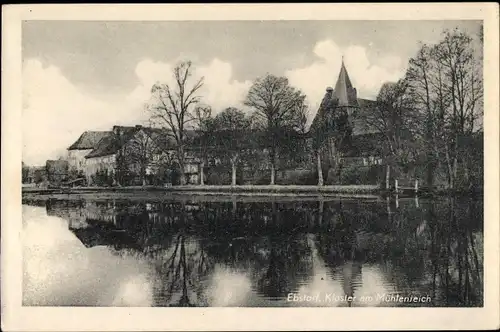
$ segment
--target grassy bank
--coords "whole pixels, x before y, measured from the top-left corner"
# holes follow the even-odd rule
[[[37,193],[41,194],[60,193],[80,193],[103,192],[139,192],[143,191],[154,192],[180,192],[195,193],[199,192],[208,193],[292,193],[331,193],[374,194],[378,193],[380,188],[375,185],[339,185],[319,186],[297,185],[241,185],[235,186],[223,185],[219,186],[211,185],[187,185],[183,186],[173,186],[169,187],[151,186],[108,187],[81,187],[56,189],[40,188],[23,188],[23,193]]]
[[[229,196],[241,197],[246,199],[254,197],[258,200],[264,200],[268,197],[279,197],[292,200],[297,198],[302,199],[308,198],[313,199],[332,197],[357,198],[375,198],[379,197],[379,188],[375,186],[360,185],[356,186],[281,186],[277,185],[273,186],[207,186],[192,185],[188,186],[158,187],[153,186],[123,187],[87,187],[60,189],[23,188],[23,199],[30,199],[42,200],[53,199],[88,199],[92,198],[103,199],[159,199],[163,200],[167,199],[181,199],[197,197],[204,200],[215,200],[219,197],[224,200]]]

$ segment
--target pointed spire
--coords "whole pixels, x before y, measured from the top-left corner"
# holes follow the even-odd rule
[[[344,63],[344,57],[342,54],[342,60],[341,67],[337,82],[335,86],[334,94],[338,98],[339,102],[339,106],[347,106],[356,107],[358,106],[357,99],[357,94],[356,90],[352,85]]]

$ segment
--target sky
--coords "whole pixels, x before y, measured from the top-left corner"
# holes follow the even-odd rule
[[[23,89],[23,161],[30,165],[44,165],[46,160],[63,156],[67,148],[86,130],[110,130],[113,125],[147,124],[148,115],[143,107],[149,98],[151,86],[157,82],[168,83],[172,81],[172,68],[181,60],[193,60],[195,78],[203,76],[205,83],[201,93],[204,103],[210,105],[216,114],[228,106],[244,108],[242,102],[254,79],[269,74],[287,77],[291,85],[302,90],[307,96],[311,121],[327,86],[334,86],[340,69],[342,58],[360,98],[375,98],[382,84],[389,81],[396,81],[403,76],[409,59],[416,54],[420,42],[431,44],[438,42],[444,29],[458,28],[474,35],[479,31],[480,21],[172,21],[168,22],[136,21],[24,21],[22,27]]]

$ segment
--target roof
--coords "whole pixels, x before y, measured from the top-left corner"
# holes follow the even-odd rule
[[[310,128],[310,132],[317,130],[321,123],[325,120],[326,116],[329,112],[333,112],[335,108],[338,104],[338,99],[334,99],[333,89],[329,87],[326,90],[325,96],[323,97],[316,115],[314,118]]]
[[[170,135],[167,129],[138,126],[129,127],[119,126],[114,126],[112,131],[99,142],[95,149],[88,154],[85,158],[91,158],[107,156],[115,154],[141,130],[153,139],[159,147],[167,149],[176,145],[175,139]],[[195,132],[191,130],[185,130],[186,139],[194,136]]]
[[[352,120],[353,126],[353,136],[365,135],[370,134],[375,134],[380,133],[378,129],[374,127],[369,125],[368,121],[366,121],[367,117],[372,114],[376,105],[376,101],[365,99],[359,98],[357,99],[359,107],[353,114]]]
[[[352,114],[351,120],[353,125],[353,130],[352,135],[356,136],[359,135],[378,133],[377,129],[367,123],[366,118],[368,113],[373,112],[375,105],[375,101],[366,99],[358,98],[357,102],[359,106],[356,109]],[[323,100],[320,106],[311,126],[310,131],[314,131],[317,127],[319,125],[319,121],[323,121],[323,120],[329,112],[333,112],[333,110],[336,106],[334,96],[327,91]]]
[[[343,61],[342,62],[340,72],[333,92],[334,96],[338,99],[339,106],[348,107],[348,106],[353,107],[358,107],[357,98],[357,93],[355,88],[353,88],[352,84]]]
[[[94,149],[97,145],[101,139],[110,134],[110,132],[108,131],[85,131],[78,139],[78,140],[71,145],[68,149],[69,150],[79,150]]]
[[[92,158],[106,156],[116,154],[122,146],[132,138],[139,129],[139,127],[130,127],[116,126],[112,129],[121,131],[119,136],[113,132],[109,132],[109,134],[102,138],[97,145],[85,158]]]
[[[367,121],[364,120],[367,116],[376,106],[376,102],[373,100],[357,98],[357,90],[353,87],[346,68],[342,60],[342,63],[338,78],[334,89],[328,87],[315,117],[311,125],[310,132],[314,132],[318,127],[325,120],[328,115],[333,113],[337,107],[346,107],[354,109],[351,116],[351,121],[353,125],[353,130],[352,135],[354,136],[372,134],[379,132],[376,128],[368,125]]]

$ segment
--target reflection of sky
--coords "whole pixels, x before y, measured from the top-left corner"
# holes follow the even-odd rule
[[[309,239],[309,244],[312,248],[313,270],[313,277],[310,282],[300,287],[298,291],[299,296],[319,296],[319,301],[314,300],[310,302],[291,302],[292,305],[305,306],[318,306],[341,307],[349,305],[342,297],[347,294],[355,296],[351,304],[353,306],[377,306],[382,304],[378,299],[378,295],[390,293],[394,291],[393,287],[386,279],[382,270],[378,265],[364,265],[360,268],[356,268],[354,262],[347,262],[335,269],[333,276],[331,269],[319,255],[312,236]],[[371,301],[363,300],[368,297],[372,297]],[[326,296],[331,294],[331,298]],[[359,271],[360,275],[355,272]]]
[[[150,281],[148,266],[131,257],[118,257],[113,255],[104,247],[96,247],[88,249],[69,231],[67,221],[57,217],[47,216],[44,208],[23,206],[23,228],[22,232],[24,276],[23,281],[23,304],[28,305],[39,305],[56,306],[60,305],[141,306],[152,306],[152,289]]]
[[[248,301],[251,291],[251,281],[248,275],[235,269],[233,269],[220,265],[216,265],[210,281],[209,288],[210,292],[209,299],[209,305],[219,307],[230,306],[244,306]]]
[[[304,232],[292,239],[283,250],[276,244],[271,245],[265,235],[250,243],[255,248],[244,250],[225,242],[200,234],[196,236],[175,232],[149,242],[144,252],[134,247],[116,249],[98,246],[87,249],[68,227],[67,219],[86,218],[88,211],[95,211],[95,218],[107,222],[98,214],[110,204],[86,203],[85,210],[78,208],[74,214],[71,206],[54,204],[46,215],[45,208],[23,206],[24,300],[25,305],[78,305],[125,306],[176,305],[188,299],[190,304],[201,306],[348,306],[343,300],[304,302],[289,302],[285,291],[311,296],[331,294],[338,297],[350,294],[356,296],[352,306],[382,306],[399,304],[379,300],[385,294],[431,294],[435,299],[444,297],[439,272],[433,277],[433,266],[425,250],[409,255],[379,258],[376,254],[366,263],[351,261],[340,263],[336,252],[337,244],[316,240],[313,234],[307,235],[308,246],[304,246]],[[467,247],[472,271],[482,271],[482,233],[473,233],[475,249]],[[418,241],[428,240],[430,229],[426,223],[414,218],[414,224],[406,236],[419,233]],[[364,231],[361,237],[369,251],[376,251],[378,242],[391,238]],[[447,270],[450,282],[459,283],[456,254]],[[137,213],[144,212],[137,205],[127,206],[126,219],[134,224]],[[423,249],[426,243],[407,240],[410,250]],[[165,212],[149,212],[158,216],[149,222],[168,221]],[[186,275],[182,266],[180,242],[185,254]],[[449,250],[461,250],[452,240]],[[175,251],[174,265],[167,264]],[[280,290],[278,297],[273,295],[274,287]],[[154,210],[154,206],[148,203],[145,208]],[[436,277],[437,289],[431,288]],[[477,267],[473,258],[478,256]],[[384,242],[383,246],[393,244]]]

